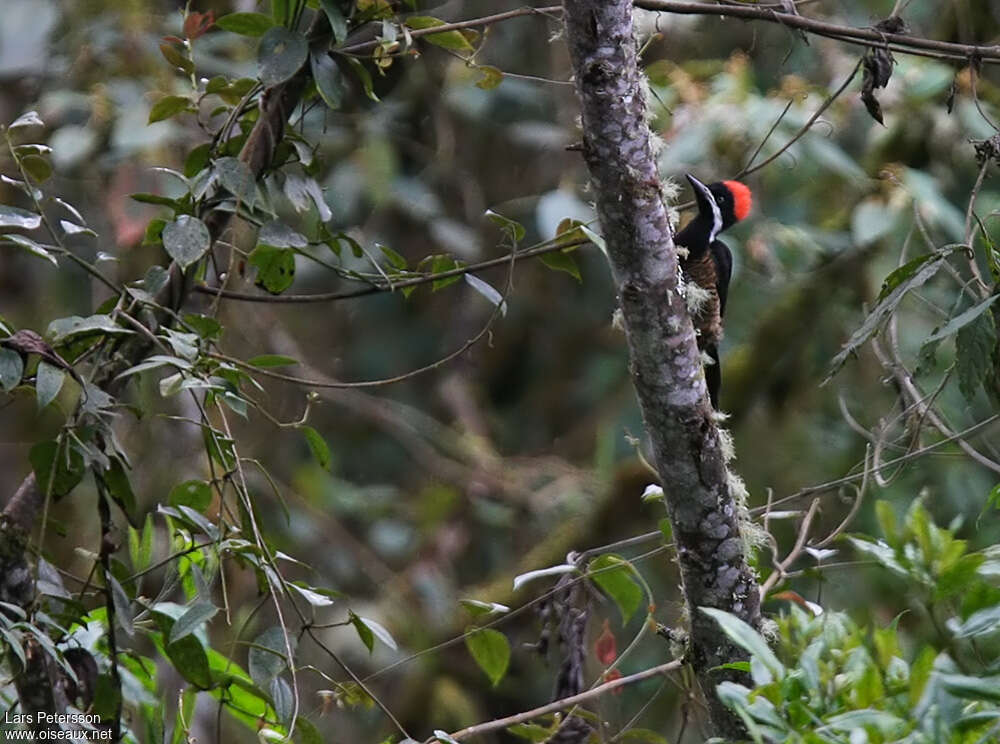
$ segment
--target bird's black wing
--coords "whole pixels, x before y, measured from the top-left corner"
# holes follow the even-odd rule
[[[724,314],[732,270],[732,253],[726,244],[719,240],[714,240],[709,247],[716,270],[716,290],[719,298],[720,312],[720,317]]]

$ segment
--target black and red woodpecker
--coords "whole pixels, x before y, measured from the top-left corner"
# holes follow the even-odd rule
[[[752,204],[752,196],[749,188],[739,181],[725,181],[706,185],[688,173],[687,178],[693,187],[698,213],[674,238],[674,244],[686,249],[688,255],[681,257],[680,265],[687,283],[688,305],[697,335],[698,348],[711,359],[705,366],[706,381],[712,405],[717,411],[721,377],[718,347],[723,333],[723,319],[732,267],[732,255],[726,244],[716,238],[720,233],[748,215]]]

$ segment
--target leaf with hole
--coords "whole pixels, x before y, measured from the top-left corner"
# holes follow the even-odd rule
[[[275,248],[265,245],[259,245],[251,253],[248,260],[249,264],[257,269],[256,283],[272,294],[279,294],[288,289],[294,281],[295,271],[295,254],[293,250]]]

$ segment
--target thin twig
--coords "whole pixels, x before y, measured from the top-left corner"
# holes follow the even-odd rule
[[[760,163],[752,168],[746,167],[737,174],[736,179],[749,175],[764,168],[779,157],[807,133],[819,118],[846,89],[854,79],[860,68],[863,61],[859,60],[848,77],[844,81],[838,89],[831,94],[794,136],[790,139],[777,151]]]
[[[796,541],[792,549],[785,558],[776,565],[774,570],[760,586],[760,594],[762,601],[768,594],[779,582],[785,578],[787,570],[801,554],[805,548],[812,522],[819,507],[820,499],[814,498],[800,526]]]
[[[354,298],[394,291],[426,284],[449,278],[477,272],[523,259],[563,250],[568,250],[586,245],[591,241],[585,239],[559,242],[558,238],[538,246],[514,252],[504,256],[445,271],[393,282],[391,285],[373,284],[361,289],[335,292],[300,295],[293,294],[273,295],[256,294],[240,292],[217,287],[197,285],[193,288],[195,292],[239,301],[276,304],[299,304],[327,302]]]
[[[642,9],[686,15],[709,15],[766,21],[855,44],[885,49],[887,44],[892,51],[939,58],[967,60],[971,58],[978,58],[985,62],[1000,63],[1000,45],[979,46],[940,41],[903,34],[888,33],[869,28],[859,28],[831,23],[798,15],[745,5],[720,5],[696,2],[675,2],[671,0],[635,0],[634,6]]]
[[[602,696],[620,687],[670,673],[679,669],[682,665],[681,660],[674,660],[640,672],[607,682],[584,692],[558,700],[543,706],[506,717],[467,727],[450,735],[453,739],[462,740],[529,721],[536,718],[584,703]],[[428,744],[434,741],[434,738],[428,740]]]

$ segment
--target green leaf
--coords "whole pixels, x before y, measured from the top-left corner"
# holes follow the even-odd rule
[[[184,323],[192,328],[202,339],[211,340],[216,340],[221,336],[222,326],[220,322],[212,317],[194,313],[190,313],[183,316]]]
[[[266,368],[299,365],[298,360],[287,356],[274,354],[255,356],[246,362],[247,364],[257,367]]]
[[[65,373],[62,369],[44,361],[40,361],[37,368],[36,377],[36,394],[38,409],[42,410],[53,401],[61,389],[65,379]]]
[[[995,605],[974,612],[962,622],[949,622],[949,628],[955,637],[968,637],[994,634],[1000,631],[1000,605]]]
[[[310,56],[312,75],[319,93],[329,109],[336,110],[341,108],[346,92],[342,74],[325,49],[314,50]]]
[[[309,54],[308,42],[302,34],[281,26],[273,26],[262,36],[258,49],[258,74],[262,83],[268,87],[281,83],[295,75],[306,61]]]
[[[960,389],[967,400],[972,401],[981,385],[994,367],[998,344],[995,322],[991,313],[981,314],[974,320],[963,326],[958,332],[956,338],[956,364]]]
[[[135,201],[141,203],[167,206],[177,210],[179,204],[179,200],[152,193],[139,192],[131,194],[130,198]],[[164,226],[166,224],[164,220]]]
[[[210,484],[201,480],[189,480],[172,487],[167,501],[173,506],[187,506],[204,513],[213,502],[213,494]]]
[[[374,645],[374,638],[377,638],[394,651],[398,648],[396,643],[387,629],[379,623],[368,618],[361,617],[350,611],[349,617],[359,636],[371,653]]]
[[[348,61],[358,78],[367,97],[374,102],[379,102],[380,100],[374,91],[373,82],[371,75],[368,70],[361,61],[353,57],[348,57]]]
[[[429,257],[431,266],[430,269],[433,274],[438,274],[454,270],[461,267],[461,263],[457,261],[451,256],[447,254],[437,254]],[[432,283],[432,291],[437,291],[454,283],[460,281],[462,275],[457,275],[435,280]]]
[[[272,294],[279,294],[286,290],[294,282],[295,268],[295,252],[290,249],[279,249],[264,245],[260,245],[251,252],[249,259],[249,264],[258,269],[256,283]]]
[[[993,304],[993,302],[1000,298],[1000,294],[995,294],[951,319],[946,325],[942,327],[926,339],[923,343],[928,344],[940,340],[956,332],[975,320]]]
[[[27,155],[19,159],[20,166],[36,181],[40,183],[46,181],[52,174],[52,166],[48,160],[38,155]]]
[[[211,674],[205,649],[195,635],[191,634],[185,636],[176,642],[168,644],[165,648],[165,654],[184,679],[202,689],[209,689],[212,685]]]
[[[167,223],[163,230],[162,237],[164,247],[169,256],[175,260],[181,268],[185,269],[199,260],[209,249],[211,245],[211,236],[207,227],[200,219],[187,215],[179,215],[174,221]]]
[[[41,223],[41,218],[38,214],[4,204],[0,204],[0,228],[15,228],[31,230],[39,227]]]
[[[578,282],[582,282],[582,277],[575,259],[570,255],[563,251],[554,251],[554,252],[543,254],[539,256],[541,262],[551,269],[567,273],[576,278]]]
[[[57,259],[50,253],[50,249],[56,248],[56,246],[43,245],[25,236],[17,234],[5,234],[0,237],[0,242],[13,244],[23,248],[33,255],[51,262],[54,266],[58,266]]]
[[[250,37],[258,37],[262,36],[275,25],[273,19],[266,15],[254,12],[237,12],[222,16],[216,20],[215,25],[223,30]]]
[[[278,248],[304,248],[308,246],[308,240],[302,235],[284,223],[278,220],[273,220],[264,224],[259,231],[257,240],[258,244]]]
[[[437,729],[439,730],[434,730],[433,735],[436,740],[445,744],[460,744],[460,742],[443,730]]]
[[[110,495],[123,511],[130,517],[135,512],[135,496],[123,464],[117,457],[112,457],[108,469],[102,474]]]
[[[84,318],[79,316],[70,316],[53,320],[47,328],[46,335],[50,338],[53,345],[59,345],[71,338],[78,336],[96,333],[119,334],[133,334],[131,330],[118,326],[109,315],[99,314]]]
[[[175,622],[170,632],[169,641],[172,644],[191,634],[218,612],[219,608],[207,601],[197,601],[182,615]]]
[[[1000,675],[978,677],[953,674],[940,674],[939,680],[943,687],[951,694],[959,698],[978,701],[988,701],[994,703],[1000,703]]]
[[[184,176],[188,178],[193,178],[205,168],[209,163],[212,145],[209,143],[204,143],[195,147],[190,151],[185,159],[183,169]]]
[[[147,123],[151,124],[160,121],[168,119],[184,111],[193,110],[193,106],[191,102],[188,98],[181,96],[166,96],[159,100],[152,106]]]
[[[603,554],[589,563],[588,570],[588,575],[617,605],[622,616],[622,624],[626,625],[641,603],[643,594],[641,588],[636,584],[631,575],[633,570],[628,563],[618,556],[611,554]]]
[[[168,63],[175,68],[182,70],[185,74],[190,75],[194,73],[194,65],[191,59],[185,55],[173,45],[168,43],[161,43],[159,46],[161,53]]]
[[[331,465],[332,460],[330,448],[321,434],[311,426],[303,425],[300,428],[314,457],[323,469],[329,470]]]
[[[485,90],[492,90],[498,87],[502,82],[505,74],[498,68],[491,66],[479,66],[475,69],[483,76],[474,84],[479,88]]]
[[[247,165],[240,159],[228,156],[217,159],[214,164],[214,168],[223,187],[236,197],[238,202],[252,209],[256,198],[256,186],[254,178]]]
[[[113,575],[109,575],[108,578],[110,585],[113,605],[115,610],[115,619],[128,636],[134,636],[134,631],[133,620],[130,602],[129,598],[123,587]]]
[[[341,10],[337,0],[320,0],[320,5],[327,16],[336,41],[339,45],[347,38],[348,30],[347,22]]]
[[[251,677],[261,689],[268,689],[271,681],[285,669],[287,662],[287,656],[285,636],[280,626],[276,626],[268,629],[255,638],[249,651],[248,662],[248,669]],[[288,636],[294,653],[294,636]]]
[[[785,668],[760,634],[744,621],[732,614],[715,608],[705,607],[699,607],[700,611],[716,620],[726,635],[738,645],[750,653],[768,669],[776,680],[784,679],[786,672]]]
[[[825,721],[825,727],[838,731],[849,732],[868,727],[874,727],[884,734],[890,734],[894,729],[901,728],[906,724],[904,720],[885,711],[872,709],[862,709],[849,711],[832,716]]]
[[[46,441],[35,445],[30,451],[29,460],[36,477],[39,490],[43,494],[51,492],[52,498],[59,498],[69,493],[82,479],[85,473],[85,467],[82,455],[75,448],[70,448],[67,456],[66,445],[61,446],[55,441]]]
[[[507,727],[507,732],[511,734],[527,740],[536,744],[542,744],[550,740],[555,732],[551,729],[534,723],[520,723]]]
[[[19,384],[23,376],[24,364],[20,354],[10,349],[4,348],[0,348],[0,387],[7,393]]]
[[[424,36],[423,40],[440,47],[455,51],[473,51],[474,49],[464,35],[458,29]],[[425,29],[445,25],[444,21],[433,17],[425,16],[411,16],[405,20],[406,26],[413,29]]]
[[[386,257],[393,268],[400,270],[407,270],[407,260],[400,254],[388,246],[377,242],[376,245],[379,249]]]
[[[271,682],[269,691],[278,719],[282,724],[287,725],[291,720],[294,710],[294,697],[290,686],[287,681],[280,677],[276,677]]]
[[[484,214],[489,220],[503,229],[512,238],[515,243],[523,239],[526,233],[524,226],[520,223],[504,216],[489,208]]]
[[[879,302],[858,329],[854,331],[842,349],[831,362],[831,369],[824,383],[830,380],[846,362],[881,326],[895,310],[907,292],[921,286],[940,270],[945,261],[945,254],[937,253],[915,259],[892,273],[886,279]]]
[[[150,565],[153,552],[153,527],[152,514],[147,512],[141,535],[132,525],[128,525],[129,553],[133,568],[137,573],[146,570]]]
[[[508,668],[510,659],[510,648],[508,640],[504,634],[493,629],[483,629],[467,628],[465,638],[466,646],[475,661],[490,680],[494,688],[502,680]]]

